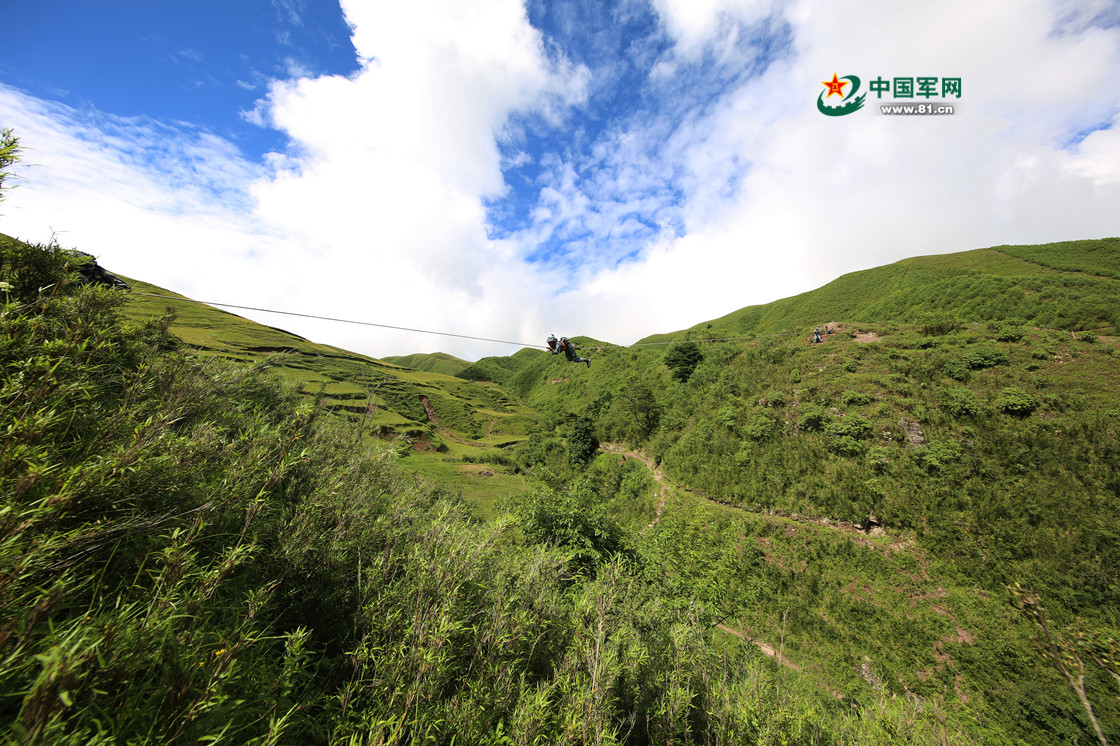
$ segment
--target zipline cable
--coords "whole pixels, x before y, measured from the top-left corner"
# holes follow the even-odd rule
[[[202,301],[193,299],[139,292],[133,292],[137,295],[181,301],[194,302],[206,305],[247,310],[343,323],[376,327],[461,338],[527,347],[545,347],[545,345],[533,344],[473,336],[454,333],[434,331],[355,320],[345,319],[293,312],[209,301]]]
[[[437,335],[497,343],[523,347],[548,349],[546,345],[510,341],[462,334],[421,329],[332,317],[210,301],[205,301],[188,298],[133,291],[132,294],[156,298],[196,303],[225,308],[231,308],[320,320]],[[682,340],[686,342],[709,343],[735,341],[797,335],[805,332],[781,332],[772,334],[690,340]],[[682,343],[679,341],[636,343],[629,345],[617,345],[608,343],[592,345],[597,348],[606,348],[627,349],[632,347],[663,346]]]

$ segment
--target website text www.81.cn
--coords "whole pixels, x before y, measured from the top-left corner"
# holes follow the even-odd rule
[[[879,104],[880,112],[885,115],[951,115],[955,113],[955,109],[953,105],[945,104],[923,103],[917,104]]]

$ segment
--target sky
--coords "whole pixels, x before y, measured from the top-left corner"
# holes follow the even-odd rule
[[[1094,0],[828,0],[393,0],[199,0],[192,2],[38,0],[5,7],[5,52],[0,58],[0,125],[19,136],[24,153],[0,205],[0,233],[92,252],[108,270],[204,300],[540,345],[549,333],[625,344],[819,287],[843,274],[917,256],[989,247],[1120,235],[1120,3]],[[311,339],[378,357],[440,350],[466,359],[512,354],[518,346],[251,312],[238,313]],[[953,109],[949,115],[889,115],[881,107],[895,104]]]

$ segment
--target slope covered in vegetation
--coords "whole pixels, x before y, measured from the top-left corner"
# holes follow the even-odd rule
[[[818,289],[768,304],[748,307],[682,332],[648,337],[643,342],[724,337],[782,332],[807,333],[809,329],[836,320],[849,322],[926,324],[942,322],[981,322],[1014,320],[1034,326],[1067,330],[1116,329],[1120,322],[1120,284],[1116,269],[1120,264],[1120,237],[1030,246],[1004,246],[950,254],[906,259],[890,265],[847,274]]]
[[[0,714],[13,739],[27,743],[302,742],[572,743],[889,742],[898,737],[930,737],[945,726],[901,701],[871,699],[858,709],[826,706],[828,699],[771,671],[759,652],[711,644],[711,612],[697,602],[688,579],[665,573],[639,534],[595,506],[642,481],[619,466],[602,465],[589,480],[559,492],[541,484],[493,522],[480,525],[457,497],[402,473],[391,449],[356,442],[353,429],[329,418],[281,376],[194,352],[169,332],[169,318],[134,325],[123,321],[121,292],[66,283],[66,256],[50,249],[7,245],[2,258],[6,297],[0,320],[0,357],[3,363],[0,464]]]
[[[387,356],[381,359],[387,362],[421,371],[442,373],[446,375],[455,376],[471,365],[469,362],[445,353],[436,352],[427,354],[414,354],[403,356]]]
[[[1060,672],[1039,662],[1033,640],[1037,630],[1008,603],[1008,586],[1036,588],[1055,625],[1076,639],[1115,640],[1120,622],[1119,462],[1120,366],[1116,352],[1117,240],[1039,247],[1012,247],[913,260],[848,276],[814,293],[740,312],[686,332],[649,338],[634,348],[594,347],[590,370],[537,354],[487,362],[518,395],[546,415],[524,449],[525,468],[561,472],[582,435],[643,448],[677,487],[651,535],[738,630],[785,642],[793,661],[808,662],[840,694],[876,687],[977,715],[986,740],[1043,743],[1094,738],[1090,723]],[[1087,685],[1107,735],[1120,738],[1120,712],[1107,668],[1089,666]],[[811,327],[839,320],[840,326],[820,344],[811,344]],[[789,315],[804,326],[788,334]],[[1024,305],[1001,305],[1018,294]]]
[[[207,306],[138,280],[131,280],[134,290],[124,312],[135,321],[152,320],[172,312],[170,331],[200,354],[253,365],[268,360],[271,368],[300,387],[305,396],[323,396],[323,406],[330,415],[383,437],[404,436],[420,448],[449,451],[461,448],[468,440],[489,439],[478,447],[521,439],[535,415],[494,387],[468,382],[422,367],[417,369],[309,341],[278,328],[261,325],[222,310]],[[440,420],[436,425],[421,400],[427,399]],[[452,356],[423,356],[451,366]]]
[[[1048,329],[1001,317],[974,324],[967,302],[916,315],[917,322],[847,322],[827,295],[800,298],[805,318],[840,320],[841,329],[814,346],[801,331],[725,341],[620,348],[578,337],[590,369],[532,349],[472,364],[459,380],[362,359],[184,302],[174,320],[114,291],[67,286],[61,252],[3,243],[3,445],[1,456],[0,706],[17,739],[34,742],[189,742],[213,736],[236,742],[639,743],[1093,743],[1086,712],[1058,669],[1038,657],[1039,620],[1058,649],[1087,664],[1085,692],[1108,739],[1120,739],[1120,718],[1107,662],[1118,621],[1116,336]],[[497,468],[529,475],[526,486],[489,493],[483,523],[448,472],[469,450]],[[424,453],[378,437],[377,413],[337,406],[352,384],[354,399],[394,412],[446,447]],[[1106,257],[1063,259],[1021,247],[1024,276],[1072,273],[1110,284]],[[1036,297],[1038,312],[1102,323],[1077,292]],[[928,281],[968,264],[968,282],[983,279],[972,254],[913,260]],[[502,444],[467,434],[502,407],[524,428]],[[657,488],[645,463],[596,446],[644,450],[671,488]],[[1038,590],[1048,616],[1029,594],[1012,595],[1027,615],[1006,602],[1015,582]],[[408,390],[396,401],[375,386],[388,374]],[[424,458],[420,481],[399,467]],[[989,256],[1009,276],[1005,250]]]

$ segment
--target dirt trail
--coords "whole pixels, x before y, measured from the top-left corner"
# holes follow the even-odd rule
[[[721,501],[699,493],[686,487],[680,489],[717,504],[757,515],[764,515],[768,517],[779,517],[806,523],[810,523],[839,531],[858,534],[857,541],[866,542],[864,528],[851,523],[829,519],[774,512],[763,513]],[[643,463],[651,472],[660,489],[660,499],[654,520],[641,531],[644,533],[658,523],[661,519],[666,499],[673,488],[664,476],[662,470],[655,465],[653,459],[640,451],[629,449],[623,444],[607,443],[599,445],[602,450],[637,459]],[[799,667],[780,654],[771,646],[765,642],[749,636],[743,632],[722,624],[716,624],[718,628],[741,639],[756,645],[763,653],[783,666],[796,671]],[[885,533],[881,527],[875,526],[870,535],[879,535]]]
[[[625,445],[615,444],[601,444],[601,450],[637,459],[646,465],[659,485],[660,493],[660,500],[657,507],[655,519],[642,530],[642,534],[660,521],[668,494],[672,488],[666,480],[660,468],[656,467],[651,457],[639,451],[627,449]],[[779,654],[775,649],[765,642],[751,637],[740,631],[723,624],[716,624],[717,628],[755,645],[766,655],[781,665],[795,671],[800,670],[798,666]]]
[[[625,444],[607,443],[600,446],[602,450],[634,458],[642,462],[651,472],[660,489],[660,499],[654,520],[642,530],[642,534],[660,521],[667,497],[673,489],[679,489],[711,502],[755,515],[813,524],[847,534],[855,534],[851,538],[863,547],[876,548],[870,537],[888,537],[888,533],[873,517],[869,518],[869,525],[865,527],[857,524],[825,518],[788,514],[775,511],[755,511],[717,499],[680,485],[671,485],[651,457],[639,451],[631,450]],[[767,643],[724,624],[715,624],[718,628],[756,646],[767,656],[788,669],[798,671],[799,667]],[[876,549],[882,549],[888,559],[891,553],[913,549],[913,540],[904,540],[896,536],[886,548],[880,543]],[[935,649],[948,660],[952,660],[943,651],[942,642],[972,642],[972,636],[958,625],[956,637],[945,637],[935,645]],[[922,577],[932,582],[920,553],[915,551],[911,553],[918,562]],[[950,617],[956,622],[955,617],[944,607],[933,607]],[[938,588],[939,593],[933,594],[932,601],[940,600],[945,592]],[[911,605],[924,598],[911,598]],[[958,672],[958,691],[960,677]]]
[[[643,533],[657,524],[661,519],[667,495],[670,489],[669,485],[665,480],[661,469],[655,466],[652,458],[638,451],[632,450],[627,450],[625,446],[617,444],[601,444],[601,448],[606,451],[637,459],[646,465],[659,485],[659,495],[660,499],[656,511],[656,518],[641,531]]]
[[[791,670],[798,671],[800,670],[799,666],[791,662],[786,657],[782,656],[769,645],[762,641],[749,637],[742,632],[722,624],[717,624],[716,627],[741,639],[754,644],[766,655],[774,660],[781,665]]]

